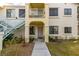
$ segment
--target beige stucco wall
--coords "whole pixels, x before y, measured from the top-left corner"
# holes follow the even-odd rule
[[[52,26],[50,25],[55,26],[59,26],[59,34],[55,35],[53,34],[50,36],[62,36],[64,38],[68,37],[69,38],[73,37],[77,38],[78,35],[76,34],[78,33],[77,26],[78,25],[77,18],[77,5],[73,4],[69,4],[59,3],[48,3],[50,4],[45,4],[46,8],[45,6],[45,18],[30,18],[28,17],[29,13],[29,4],[26,5],[27,13],[28,14],[26,18],[27,18],[26,23],[27,30],[26,28],[25,32],[28,33],[27,28],[29,31],[28,26],[29,28],[29,23],[33,21],[41,21],[45,24],[44,31],[45,38],[45,42],[46,42],[50,41],[48,40],[49,32],[49,26]],[[55,8],[57,7],[58,9],[58,17],[51,17],[50,19],[49,14],[49,8],[52,8],[50,7]],[[72,15],[70,16],[65,16],[64,13],[64,8],[71,8],[72,10]],[[65,34],[64,31],[64,27],[72,27],[72,33],[70,34]],[[26,38],[27,36],[28,34],[26,34]],[[28,36],[28,37],[29,37],[30,36]]]
[[[43,22],[44,24],[44,30],[45,42],[48,42],[48,27],[47,29],[48,23],[48,14],[47,16],[48,12],[48,6],[49,5],[45,4],[45,17],[43,18],[29,18],[29,4],[26,4],[26,8],[25,6],[26,10],[27,13],[25,14],[27,14],[26,17],[27,20],[25,20],[25,36],[26,42],[29,42],[29,29],[30,23],[35,21],[36,22]]]
[[[50,9],[52,7],[57,7],[59,11],[58,15],[59,13],[59,16],[55,18],[54,17],[50,18],[49,19],[49,25],[55,26],[59,26],[59,32],[58,36],[66,37],[66,36],[70,37],[74,37],[77,38],[77,32],[78,34],[77,25],[78,25],[77,18],[77,5],[73,4],[66,4],[60,3],[62,4],[48,4]],[[65,16],[64,13],[64,8],[71,8],[72,10],[72,15],[70,16]],[[64,27],[72,27],[72,33],[70,34],[65,34],[64,31]]]
[[[0,9],[0,20],[18,20],[23,19],[24,21],[24,18],[19,18],[19,9],[25,9],[25,6],[21,6],[13,5],[4,5],[6,6],[2,6],[4,7]],[[13,18],[7,18],[6,15],[6,9],[15,9],[15,17]],[[17,16],[18,19],[16,19]]]
[[[25,25],[23,25],[23,26],[17,29],[16,30],[13,34],[14,34],[14,37],[16,37],[25,39]]]

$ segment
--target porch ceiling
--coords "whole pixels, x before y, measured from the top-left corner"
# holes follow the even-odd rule
[[[31,22],[30,25],[42,26],[45,24],[42,22]]]

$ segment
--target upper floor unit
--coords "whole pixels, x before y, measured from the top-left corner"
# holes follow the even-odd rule
[[[0,20],[24,20],[25,18],[25,5],[17,5],[10,4],[6,5],[3,5],[0,9]]]
[[[77,17],[77,10],[78,4],[66,3],[28,3],[30,4],[20,5],[10,5],[12,4],[8,5],[4,5],[3,7],[0,7],[0,20],[7,20],[5,19],[12,20],[27,20],[27,18],[42,18],[55,19],[68,18]]]

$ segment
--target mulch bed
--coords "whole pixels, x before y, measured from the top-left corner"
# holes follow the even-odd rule
[[[4,50],[2,50],[0,55],[5,56],[31,56],[34,45],[34,43],[26,43],[24,44],[19,44],[11,45],[10,47],[4,48],[2,49]]]

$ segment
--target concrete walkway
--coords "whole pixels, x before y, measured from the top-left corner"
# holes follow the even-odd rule
[[[51,56],[49,51],[45,43],[45,42],[36,41],[33,49],[32,56]]]

